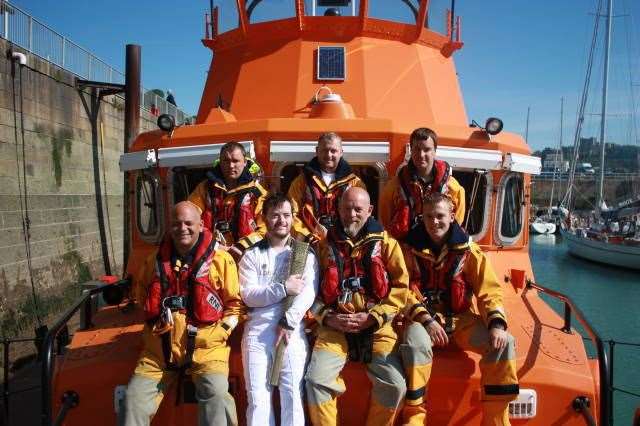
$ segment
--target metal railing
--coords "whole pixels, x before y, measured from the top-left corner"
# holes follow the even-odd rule
[[[124,84],[125,80],[124,74],[75,43],[6,0],[0,0],[0,37],[57,66],[85,80],[98,81],[110,83]],[[153,115],[166,113],[174,116],[177,123],[183,123],[191,116],[152,91],[142,88],[140,94],[141,98],[140,107]]]
[[[67,323],[82,308],[80,329],[87,329],[92,327],[93,306],[92,301],[95,296],[115,287],[125,287],[129,285],[129,281],[125,279],[111,284],[104,284],[84,291],[84,293],[62,316],[49,330],[44,339],[41,351],[41,396],[42,400],[41,417],[41,424],[44,426],[57,425],[62,423],[69,409],[73,408],[79,404],[79,395],[73,390],[65,390],[61,401],[62,405],[54,420],[53,415],[53,374],[55,367],[55,355],[54,350],[59,335],[68,332]],[[60,353],[62,344],[58,343],[58,353]]]
[[[588,334],[596,349],[599,373],[599,402],[598,406],[599,412],[599,420],[597,424],[604,425],[610,425],[612,414],[612,393],[610,381],[611,375],[611,370],[609,362],[609,358],[603,341],[587,320],[581,311],[568,296],[561,293],[542,286],[527,279],[527,288],[531,288],[537,290],[561,301],[564,305],[564,323],[562,331],[566,333],[572,333],[572,313]],[[579,396],[574,401],[573,408],[584,415],[587,424],[591,425],[596,423],[591,411],[589,402],[587,397]]]

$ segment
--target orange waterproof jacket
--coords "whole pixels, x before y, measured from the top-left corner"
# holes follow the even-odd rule
[[[387,234],[375,219],[370,217],[356,238],[350,238],[345,234],[340,223],[331,228],[326,239],[320,243],[319,258],[323,275],[320,286],[321,308],[317,309],[318,320],[322,322],[325,314],[333,310],[342,310],[341,298],[347,290],[352,292],[349,311],[368,312],[376,321],[379,328],[386,324],[404,307],[408,294],[408,275],[399,243]],[[358,285],[353,286],[353,278],[363,278]]]
[[[381,194],[379,205],[379,216],[386,230],[396,239],[403,242],[412,228],[418,225],[422,216],[422,199],[431,192],[440,192],[449,196],[453,202],[456,221],[463,223],[465,215],[465,190],[452,175],[452,170],[448,163],[436,159],[433,168],[433,179],[428,185],[416,176],[415,167],[411,161],[399,170],[397,174],[387,184]]]
[[[199,184],[190,196],[188,200],[196,205],[202,212],[202,218],[206,227],[214,233],[214,237],[220,240],[221,235],[225,241],[219,241],[227,246],[235,245],[242,252],[250,245],[264,236],[266,229],[262,216],[262,204],[267,192],[250,172],[251,161],[248,161],[235,188],[229,189],[225,185],[220,165],[215,166],[213,170],[207,173],[207,179]]]
[[[289,188],[288,195],[293,202],[294,218],[293,228],[295,233],[302,236],[306,239],[317,241],[323,239],[323,232],[319,231],[319,226],[324,226],[327,230],[333,224],[338,222],[338,213],[337,209],[338,203],[344,192],[351,187],[355,186],[366,189],[365,184],[353,172],[347,161],[341,158],[336,169],[334,182],[327,186],[324,182],[318,160],[316,156],[303,168],[303,173],[296,177]]]
[[[445,316],[454,317],[473,309],[472,299],[475,295],[478,310],[486,325],[490,327],[491,321],[499,321],[507,325],[507,321],[503,303],[503,291],[487,258],[478,245],[470,241],[469,237],[457,223],[452,223],[447,242],[438,251],[421,222],[407,239],[405,252],[410,278],[411,293],[407,302],[406,313],[410,320],[427,311],[433,314],[437,312]]]

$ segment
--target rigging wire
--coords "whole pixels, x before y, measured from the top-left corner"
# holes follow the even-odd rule
[[[593,60],[595,49],[597,44],[600,16],[603,5],[603,1],[599,0],[595,17],[594,29],[590,48],[587,69],[579,109],[578,116],[574,138],[574,149],[569,178],[569,182],[567,192],[562,201],[561,205],[568,205],[569,215],[573,207],[571,202],[573,183],[575,176],[575,171],[578,159],[582,127],[584,120],[584,112],[587,102],[593,64]]]
[[[12,62],[12,89],[14,124],[14,132],[16,156],[17,177],[22,223],[22,229],[27,265],[27,270],[31,287],[32,296],[34,308],[34,316],[39,326],[42,326],[42,322],[33,275],[32,259],[30,241],[31,237],[30,230],[31,222],[29,214],[28,195],[28,189],[26,171],[26,155],[23,105],[24,101],[23,90],[23,65]],[[17,114],[15,66],[18,66],[19,93],[20,103],[20,139],[18,136],[18,125]],[[21,165],[18,144],[21,144],[21,155],[22,163]],[[20,171],[22,171],[22,183],[20,177]]]
[[[110,242],[110,247],[111,257],[114,265],[117,265],[116,259],[115,257],[112,230],[111,218],[109,210],[108,189],[107,191],[108,182],[107,184],[106,171],[105,157],[104,150],[104,127],[102,122],[100,122],[100,151],[102,163],[102,177],[104,184],[104,201],[107,219],[108,230]]]

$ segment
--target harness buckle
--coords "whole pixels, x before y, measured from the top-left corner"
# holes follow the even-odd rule
[[[323,215],[319,217],[318,221],[321,225],[327,229],[328,229],[333,226],[333,220],[332,216],[328,215]]]
[[[214,226],[214,229],[222,233],[230,232],[231,228],[230,223],[227,221],[217,221]]]
[[[345,279],[344,279],[341,284],[341,288],[344,293],[344,291],[357,292],[361,287],[362,289],[363,279],[360,277],[349,277]]]
[[[163,308],[168,309],[172,311],[183,310],[181,309],[186,309],[187,302],[186,300],[186,296],[170,296],[163,298],[161,304]]]
[[[192,324],[187,324],[186,330],[187,328],[187,333],[188,337],[195,337],[197,334],[198,328]]]
[[[443,302],[442,297],[443,290],[439,289],[435,290],[427,290],[425,295],[430,305],[437,305]]]

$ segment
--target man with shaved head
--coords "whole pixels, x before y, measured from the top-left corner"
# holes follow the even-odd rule
[[[237,324],[242,311],[236,264],[225,250],[216,250],[216,243],[210,231],[204,227],[198,207],[188,201],[177,203],[173,210],[170,230],[156,253],[144,264],[141,276],[152,276],[147,286],[144,308],[146,322],[143,333],[144,346],[133,376],[127,388],[124,425],[148,425],[170,383],[188,373],[194,378],[200,425],[210,424],[221,425],[237,423],[234,400],[228,392],[228,362],[230,349],[226,342],[230,334]]]
[[[365,363],[373,386],[366,425],[392,425],[396,412],[404,398],[406,388],[399,357],[394,348],[398,337],[391,324],[392,319],[405,304],[408,293],[408,276],[400,246],[371,215],[373,208],[368,194],[363,188],[353,187],[344,192],[338,207],[339,221],[328,230],[327,238],[320,244],[320,253],[323,275],[319,293],[320,297],[313,310],[320,327],[306,375],[306,386],[310,420],[313,425],[335,425],[337,421],[337,397],[345,391],[345,383],[338,377],[347,360]]]

